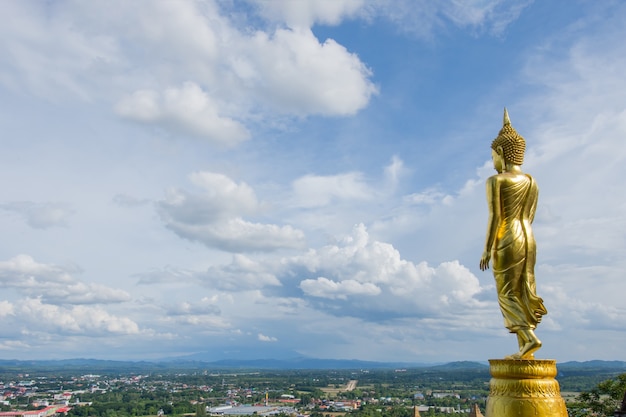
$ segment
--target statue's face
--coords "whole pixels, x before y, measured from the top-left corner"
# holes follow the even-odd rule
[[[492,149],[492,159],[494,167],[494,168],[498,173],[502,173],[503,171],[503,159],[496,151]]]

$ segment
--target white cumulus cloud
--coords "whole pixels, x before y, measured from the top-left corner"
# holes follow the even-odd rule
[[[198,279],[205,285],[214,288],[231,291],[246,291],[246,290],[263,288],[267,286],[280,286],[281,282],[273,272],[264,264],[237,253],[229,265],[221,266],[212,266],[206,271],[198,274]]]
[[[346,299],[350,296],[360,296],[377,295],[381,293],[381,289],[373,283],[362,283],[355,280],[349,279],[337,282],[328,279],[323,277],[318,277],[316,280],[310,279],[303,280],[300,284],[300,288],[308,295],[325,298],[336,299]]]
[[[372,240],[363,224],[354,227],[352,234],[343,238],[336,244],[328,245],[289,260],[289,268],[304,267],[307,271],[299,274],[316,274],[317,278],[302,279],[298,286],[306,296],[334,300],[334,306],[344,314],[363,315],[367,316],[374,312],[404,316],[412,316],[437,312],[441,314],[459,314],[469,309],[486,307],[484,303],[477,298],[483,290],[475,276],[457,261],[445,262],[436,267],[431,267],[425,262],[415,264],[402,258],[397,250],[391,244]]]
[[[110,333],[115,334],[139,334],[139,326],[132,320],[125,317],[119,317],[112,315],[100,308],[88,306],[74,306],[69,308],[43,303],[40,298],[28,298],[20,301],[17,311],[20,316],[21,320],[28,322],[31,330],[58,332],[73,334],[84,334],[97,335]]]
[[[307,25],[295,28],[275,27],[255,27],[252,21],[240,22],[233,17],[241,14],[237,6],[213,1],[151,2],[144,1],[132,2],[105,3],[55,2],[42,7],[18,2],[2,5],[2,14],[15,17],[0,28],[1,71],[0,83],[16,91],[28,90],[36,95],[54,99],[60,92],[82,102],[101,103],[112,106],[119,116],[144,124],[154,125],[173,133],[199,137],[218,145],[234,145],[250,138],[251,126],[258,123],[271,125],[276,118],[311,115],[350,116],[364,108],[377,90],[371,80],[372,72],[357,56],[332,39],[319,41]],[[308,0],[305,4],[287,2],[290,12],[277,18],[302,21],[338,22],[358,9],[358,1],[327,2],[323,5]],[[261,13],[280,11],[273,3],[257,9]]]
[[[192,174],[191,181],[203,189],[202,194],[194,194],[183,190],[171,189],[166,198],[158,203],[159,212],[167,227],[183,238],[200,242],[208,246],[231,252],[262,251],[271,251],[283,248],[302,248],[304,241],[303,232],[289,225],[266,224],[244,220],[241,216],[247,214],[255,214],[260,208],[252,189],[245,183],[236,183],[224,175],[206,172]]]
[[[268,336],[261,333],[259,333],[258,336],[258,340],[262,342],[277,342],[278,340],[276,337]]]
[[[232,118],[219,113],[219,107],[209,95],[193,82],[186,82],[179,88],[174,87],[166,89],[162,92],[151,90],[139,90],[121,99],[116,105],[116,111],[120,116],[144,123],[154,123],[163,127],[181,131],[196,136],[202,137],[217,144],[228,145],[233,145],[250,137],[248,130],[239,122]]]
[[[18,255],[6,261],[0,261],[0,287],[11,288],[31,297],[38,297],[48,302],[76,304],[118,303],[130,300],[130,296],[126,291],[112,288],[96,283],[85,283],[74,278],[74,274],[80,272],[76,266],[63,266],[40,263],[28,255]]]
[[[351,116],[366,106],[372,95],[377,94],[377,88],[369,79],[371,72],[357,56],[347,51],[345,47],[330,38],[321,44],[309,29],[279,29],[273,34],[258,32],[250,39],[245,39],[242,48],[242,54],[236,58],[235,69],[255,97],[263,97],[264,105],[269,106],[279,113],[301,115],[313,114]]]

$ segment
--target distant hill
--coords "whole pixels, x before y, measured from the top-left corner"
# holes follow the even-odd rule
[[[293,369],[381,369],[404,368],[427,367],[431,364],[414,363],[382,362],[351,360],[320,359],[301,357],[287,359],[262,359],[248,360],[226,359],[215,361],[200,362],[207,366],[215,368],[266,369],[278,369],[282,370]],[[185,359],[169,362],[173,364],[181,364],[185,363]]]
[[[106,373],[141,372],[163,370],[169,369],[168,365],[159,363],[140,361],[120,361],[76,358],[78,359],[52,360],[28,360],[24,361],[16,360],[0,360],[0,371],[21,370],[36,370],[42,372],[56,372],[60,371],[67,372]]]
[[[225,370],[229,369],[268,370],[314,369],[382,369],[427,367],[431,364],[416,364],[377,362],[353,360],[342,360],[303,358],[281,359],[260,359],[250,360],[228,359],[213,361],[206,361],[184,358],[173,358],[168,360],[154,361],[119,361],[88,359],[47,360],[0,360],[0,368],[7,370],[24,368],[46,370],[61,369],[65,371],[113,372],[126,371],[134,371],[138,372],[149,371],[184,369],[210,369]]]
[[[303,357],[299,357],[287,359],[259,359],[249,360],[225,359],[214,361],[207,361],[195,359],[188,357],[180,357],[154,361],[120,361],[89,359],[41,360],[0,360],[0,369],[4,370],[31,369],[46,370],[81,371],[98,373],[106,373],[160,371],[183,369],[214,369],[218,370],[237,369],[267,370],[328,369],[346,370],[355,369],[369,370],[380,369],[429,369],[435,371],[466,371],[470,370],[483,371],[488,370],[488,364],[470,361],[461,361],[442,364],[411,363],[401,362],[383,362],[352,360],[319,359]],[[584,362],[566,362],[557,364],[559,374],[619,373],[626,372],[626,361],[609,361],[593,360]]]
[[[557,365],[559,369],[605,369],[618,370],[622,369],[626,371],[626,362],[622,361],[612,361],[592,360],[590,361],[582,362],[574,361],[559,363]]]
[[[472,370],[470,369],[483,370],[488,369],[489,365],[485,363],[474,362],[470,361],[458,361],[456,362],[452,362],[445,364],[440,365],[430,366],[430,368],[440,370]]]
[[[581,377],[593,375],[600,376],[604,379],[616,376],[626,372],[626,362],[620,361],[608,361],[595,360],[591,361],[581,362],[573,361],[571,362],[557,363],[558,378],[573,377]]]

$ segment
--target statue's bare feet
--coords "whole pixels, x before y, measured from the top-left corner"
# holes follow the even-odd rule
[[[505,359],[510,360],[534,360],[534,354],[542,345],[541,341],[537,338],[532,329],[520,329],[517,333],[517,335],[519,346],[520,351],[505,357]]]
[[[521,354],[518,352],[515,353],[511,355],[505,356],[505,359],[508,360],[520,360],[521,358]]]
[[[534,359],[534,353],[542,346],[542,342],[538,339],[534,333],[534,331],[530,329],[526,329],[521,331],[526,342],[520,350],[521,358],[524,359]]]
[[[535,358],[534,352],[540,348],[536,348],[533,352],[528,353],[516,352],[514,354],[507,356],[504,357],[504,359],[515,360],[522,360],[520,359],[529,360],[534,360]]]
[[[524,345],[524,347],[520,350],[519,355],[520,353],[520,359],[527,359],[531,360],[534,359],[534,352],[536,352],[542,345],[541,341],[539,339],[535,338],[535,340],[532,340]]]

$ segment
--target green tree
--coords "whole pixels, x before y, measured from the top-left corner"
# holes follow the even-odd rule
[[[313,399],[313,397],[309,394],[301,394],[300,397],[300,405],[308,405]]]
[[[577,397],[577,401],[573,404],[569,405],[570,413],[573,417],[581,417],[593,414],[603,417],[612,417],[614,413],[620,406],[626,391],[626,372],[614,378],[601,382],[594,388],[587,392],[583,392]]]
[[[196,406],[196,417],[206,417],[207,415],[206,409],[206,405],[202,403],[198,403]]]

